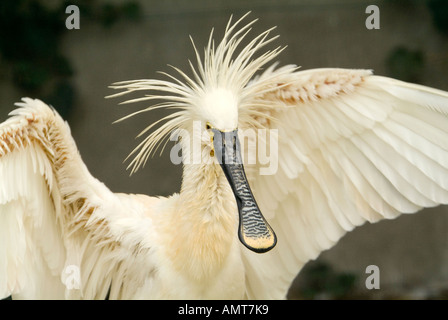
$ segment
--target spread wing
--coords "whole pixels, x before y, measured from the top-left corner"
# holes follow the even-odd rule
[[[138,283],[143,283],[146,277],[150,277],[153,267],[149,253],[151,221],[145,206],[149,199],[142,196],[128,196],[113,193],[101,183],[91,176],[81,159],[67,125],[56,112],[39,100],[23,99],[23,103],[18,103],[19,108],[11,113],[12,117],[0,125],[0,297],[51,299],[71,298],[104,299],[108,293],[110,298],[130,297],[138,288]],[[134,270],[139,266],[139,273]]]
[[[266,139],[271,155],[271,168],[260,175],[261,164],[250,168],[249,181],[261,210],[278,236],[277,248],[261,256],[244,249],[244,259],[247,270],[248,296],[252,298],[284,298],[292,281],[304,264],[335,244],[346,232],[363,223],[395,218],[402,213],[414,213],[423,208],[448,203],[448,92],[373,75],[365,70],[320,69],[298,72],[289,66],[275,70],[271,68],[248,85],[247,89],[261,94],[252,96],[251,104],[259,109],[251,117],[261,126],[278,130],[278,139]],[[274,152],[278,146],[278,158]]]

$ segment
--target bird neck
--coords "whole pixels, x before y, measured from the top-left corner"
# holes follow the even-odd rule
[[[238,245],[237,236],[237,208],[234,196],[223,172],[218,164],[186,164],[184,168],[182,187],[177,203],[177,213],[173,215],[171,223],[176,225],[177,234],[172,240],[172,261],[180,268],[196,278],[201,279],[214,275],[221,270],[226,262],[232,247]]]
[[[234,196],[229,184],[219,164],[189,164],[184,165],[182,186],[181,185],[180,199],[183,205],[198,213],[197,219],[208,221],[219,221],[223,218],[227,219],[230,215],[234,221],[237,217],[237,208]],[[233,210],[231,214],[228,210]]]

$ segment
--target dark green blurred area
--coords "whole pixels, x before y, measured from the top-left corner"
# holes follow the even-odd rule
[[[444,0],[428,0],[428,2],[427,3],[432,15],[434,25],[438,30],[446,35],[448,35],[448,1]]]
[[[386,64],[386,68],[388,71],[390,77],[398,79],[409,82],[420,83],[424,68],[425,60],[423,52],[419,50],[414,50],[408,49],[403,46],[399,46],[392,50],[389,54],[385,62]]]
[[[392,49],[385,61],[386,68],[388,72],[388,76],[405,81],[416,83],[420,83],[425,65],[425,55],[423,49],[414,50],[403,46],[399,46],[393,49]],[[440,33],[448,37],[448,1],[444,0],[423,0],[426,4],[432,16],[432,22],[436,30]],[[406,8],[411,8],[415,5],[422,2],[421,0],[389,0],[390,3]]]
[[[290,298],[305,299],[347,299],[351,298],[357,281],[359,280],[359,276],[351,273],[337,272],[329,265],[321,262],[317,262],[306,267],[301,274],[304,280],[296,293],[298,295]]]
[[[65,20],[68,15],[65,11],[66,7],[73,3],[68,1],[62,1],[56,7],[48,7],[43,1],[35,0],[18,0],[14,1],[0,1],[0,54],[2,61],[1,69],[11,77],[15,86],[22,90],[24,96],[39,96],[52,105],[57,107],[60,114],[65,118],[69,118],[71,109],[73,108],[76,97],[76,89],[72,84],[71,79],[75,72],[70,61],[61,51],[60,45],[61,39],[68,29],[60,27],[65,25]],[[119,20],[138,21],[141,17],[139,3],[131,1],[115,5],[110,3],[84,0],[76,3],[83,18],[99,23],[106,28],[110,27]],[[8,63],[8,69],[4,64]]]

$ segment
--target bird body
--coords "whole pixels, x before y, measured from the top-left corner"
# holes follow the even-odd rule
[[[94,264],[107,264],[112,277],[121,272],[126,273],[126,279],[132,274],[135,261],[126,262],[130,250],[140,257],[154,258],[160,263],[156,266],[143,260],[145,270],[134,270],[142,284],[136,284],[130,295],[124,290],[113,294],[113,298],[158,298],[162,299],[189,297],[199,299],[244,298],[244,272],[235,231],[237,224],[237,210],[233,195],[219,165],[214,166],[190,164],[185,166],[182,191],[170,197],[150,197],[143,195],[114,194],[100,182],[91,176],[81,159],[68,127],[56,112],[39,100],[24,99],[22,106],[11,119],[2,126],[8,130],[3,132],[4,142],[2,150],[2,178],[13,183],[2,185],[2,200],[9,204],[3,207],[2,218],[14,218],[21,205],[14,199],[22,197],[29,200],[31,211],[43,206],[42,212],[35,212],[42,221],[37,221],[35,226],[17,226],[33,233],[45,230],[44,238],[37,241],[37,246],[51,245],[59,250],[46,252],[50,257],[59,258],[50,268],[48,275],[58,289],[49,292],[38,286],[16,297],[33,298],[60,298],[64,296],[64,283],[60,278],[66,265],[75,265],[95,273],[86,276],[92,284],[85,289],[84,298],[96,298],[101,297],[97,291],[108,274],[95,272]],[[20,277],[33,274],[28,268],[35,264],[20,263],[29,252],[14,252],[13,247],[8,247],[7,268],[15,271],[15,276]],[[26,236],[17,230],[9,230],[12,234],[16,231],[18,239],[4,239],[3,245],[31,246]],[[21,282],[14,277],[1,280],[5,291]],[[42,203],[49,197],[44,193],[52,190],[49,195],[56,204],[60,197],[63,207],[51,209],[51,203]],[[137,290],[146,280],[151,286]],[[108,286],[99,292],[104,296],[107,292]],[[63,256],[72,257],[71,261],[65,262]],[[78,253],[79,248],[85,248],[85,253]],[[72,244],[64,243],[70,239],[74,239]],[[1,226],[9,226],[5,221]],[[74,253],[68,250],[74,247]]]
[[[369,70],[320,69],[301,71],[290,65],[278,68],[275,64],[256,75],[261,68],[272,61],[283,49],[278,48],[255,57],[255,53],[272,41],[267,30],[236,52],[254,21],[237,29],[244,17],[232,24],[229,20],[223,40],[216,46],[211,35],[202,60],[196,49],[197,69],[192,66],[192,78],[176,68],[183,81],[169,75],[170,80],[140,80],[117,83],[112,87],[123,90],[114,96],[145,90],[156,93],[128,101],[163,101],[129,116],[160,108],[172,108],[177,110],[144,130],[148,135],[134,151],[130,166],[134,172],[145,164],[150,154],[171,134],[179,133],[183,164],[181,192],[168,197],[115,194],[91,175],[82,160],[68,126],[54,110],[41,101],[25,98],[0,127],[0,296],[18,298],[146,299],[253,299],[284,298],[292,281],[304,264],[335,244],[347,232],[367,221],[374,222],[448,202],[448,92],[373,75]],[[277,164],[268,170],[260,149],[271,150],[271,160]],[[238,142],[255,142],[258,150],[249,150]],[[258,135],[257,130],[266,130],[267,136]]]

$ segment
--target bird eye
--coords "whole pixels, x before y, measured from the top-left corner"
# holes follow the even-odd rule
[[[211,125],[208,123],[206,123],[206,128],[207,130],[211,129]]]

